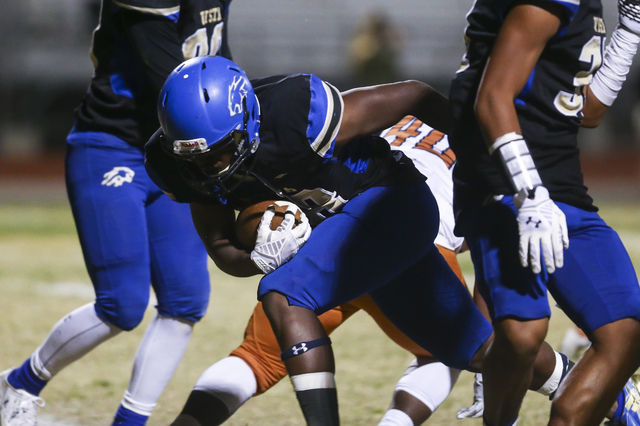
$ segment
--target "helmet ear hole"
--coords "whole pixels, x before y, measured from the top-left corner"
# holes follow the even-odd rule
[[[165,92],[163,97],[162,98],[162,102],[161,100],[162,107],[166,107],[166,103],[168,96],[168,92]]]
[[[206,103],[207,103],[211,100],[210,99],[208,92],[206,88],[204,88],[203,91],[204,98]]]

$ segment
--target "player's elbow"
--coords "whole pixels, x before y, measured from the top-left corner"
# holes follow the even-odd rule
[[[481,90],[478,94],[475,101],[474,106],[474,113],[479,123],[483,123],[489,120],[493,117],[497,116],[497,111],[499,107],[500,103],[500,99],[493,94],[489,91],[485,90]]]
[[[207,245],[207,252],[214,263],[222,272],[235,277],[249,277],[263,273],[259,269],[253,262],[247,252],[236,247],[228,241],[217,241],[216,243]]]
[[[582,110],[583,117],[581,120],[582,127],[589,128],[594,128],[599,126],[602,122],[608,110],[608,106],[604,104],[594,95],[589,86],[584,88],[584,97],[585,101]]]

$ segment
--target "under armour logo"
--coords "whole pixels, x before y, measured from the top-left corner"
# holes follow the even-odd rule
[[[106,186],[112,186],[117,187],[121,186],[126,182],[131,183],[135,174],[133,170],[127,167],[115,167],[110,171],[103,175],[104,180],[101,183],[101,185]]]
[[[303,353],[307,351],[308,351],[308,349],[306,345],[306,343],[301,343],[299,348],[294,345],[291,349],[292,353],[293,351],[293,356],[296,356],[300,354],[298,353]]]
[[[538,228],[539,226],[542,222],[541,220],[535,221],[534,221],[532,217],[529,217],[525,224],[535,224],[535,228]]]

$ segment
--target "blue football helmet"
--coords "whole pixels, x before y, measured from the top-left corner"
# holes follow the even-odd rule
[[[158,114],[163,134],[163,147],[172,154],[178,163],[181,173],[190,185],[201,192],[223,196],[236,187],[251,170],[244,163],[257,149],[259,144],[260,110],[259,103],[249,79],[240,67],[226,58],[215,56],[203,56],[190,59],[178,66],[168,77],[161,91],[158,102]],[[223,153],[232,153],[230,164],[221,171],[213,167]]]

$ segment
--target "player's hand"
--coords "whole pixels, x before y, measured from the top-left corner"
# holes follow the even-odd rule
[[[276,213],[272,206],[268,207],[262,217],[257,230],[257,237],[254,249],[250,255],[252,260],[260,270],[267,274],[272,272],[291,259],[306,242],[311,232],[311,227],[305,214],[301,212],[300,223],[295,226],[295,217],[298,207],[294,205],[289,205],[285,213],[283,221],[276,230],[271,230],[271,222]]]
[[[474,392],[474,397],[472,406],[467,408],[460,409],[457,414],[457,419],[471,418],[475,418],[482,417],[484,411],[483,388],[482,373],[476,373],[473,386]]]
[[[640,35],[640,0],[618,0],[619,23],[635,34]]]
[[[541,258],[544,258],[545,267],[548,273],[553,273],[556,268],[562,268],[564,261],[563,252],[569,245],[568,233],[565,215],[549,197],[549,192],[545,187],[539,186],[534,189],[534,198],[529,198],[522,192],[513,197],[518,211],[517,218],[520,238],[519,245],[519,253],[522,266],[531,268],[534,273],[540,273],[542,269]]]

